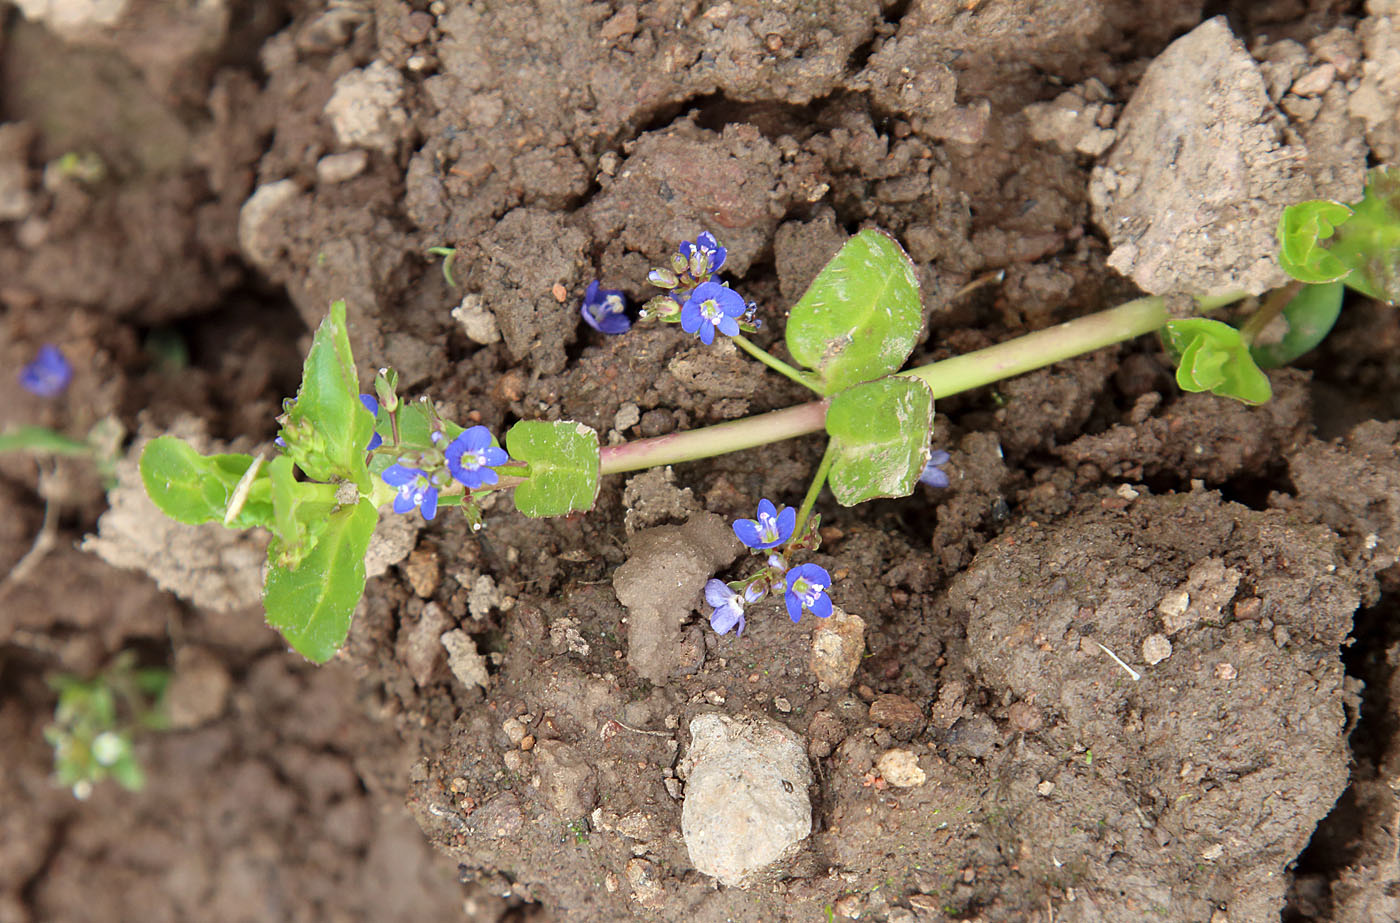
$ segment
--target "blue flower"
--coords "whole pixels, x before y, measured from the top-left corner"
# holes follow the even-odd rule
[[[697,333],[705,345],[713,343],[715,327],[728,336],[738,336],[740,329],[736,319],[746,313],[747,307],[742,296],[720,283],[708,281],[697,286],[682,307],[681,316],[681,328],[688,333]]]
[[[360,401],[367,411],[377,418],[379,410],[379,405],[376,397],[371,394],[363,393],[359,395]],[[366,447],[366,451],[370,451],[381,445],[383,440],[381,435],[377,432],[374,432],[370,441]]]
[[[583,320],[592,328],[607,335],[615,335],[625,333],[630,329],[632,322],[625,313],[626,303],[625,295],[620,290],[602,290],[598,281],[594,280],[587,287],[580,310]]]
[[[943,450],[934,450],[931,454],[928,462],[919,478],[920,482],[936,488],[945,488],[949,486],[950,480],[948,474],[942,470],[942,466],[950,462],[950,454]]]
[[[498,483],[498,474],[491,468],[502,465],[510,460],[508,454],[502,449],[492,444],[492,436],[487,427],[479,425],[465,430],[449,443],[444,452],[452,477],[470,489]]]
[[[44,344],[39,350],[36,358],[22,369],[19,378],[21,384],[25,389],[39,397],[52,398],[62,393],[68,385],[72,375],[71,366],[57,347],[51,344]]]
[[[718,633],[722,635],[737,627],[736,637],[741,634],[745,626],[745,598],[734,591],[725,583],[717,579],[709,579],[704,590],[705,600],[713,609],[710,618],[711,627]]]
[[[397,494],[393,502],[394,513],[404,514],[419,506],[424,520],[432,520],[436,513],[438,498],[438,489],[423,470],[404,466],[396,463],[382,471],[381,477],[385,483],[397,489]]]
[[[680,253],[691,267],[692,275],[705,276],[719,271],[727,258],[727,249],[719,245],[711,233],[707,231],[699,234],[695,242],[683,241],[679,246]],[[700,265],[697,267],[694,257],[697,251],[700,255]]]
[[[787,610],[793,622],[798,622],[804,609],[821,618],[828,618],[832,613],[832,603],[826,592],[831,583],[831,577],[825,569],[816,564],[808,563],[793,568],[787,573],[785,599]]]
[[[772,502],[766,499],[761,499],[758,505],[757,520],[741,519],[734,522],[733,530],[742,543],[753,549],[768,549],[784,543],[792,536],[796,522],[796,512],[793,508],[785,506],[779,512]]]

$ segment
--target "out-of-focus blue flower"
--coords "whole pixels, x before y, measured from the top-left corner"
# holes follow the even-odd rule
[[[72,368],[57,346],[50,344],[44,344],[40,348],[35,359],[21,370],[19,377],[22,387],[39,397],[52,398],[61,394],[67,388],[72,376]]]
[[[753,549],[759,550],[771,548],[784,543],[792,536],[796,522],[796,510],[786,506],[779,511],[772,502],[766,499],[761,499],[758,505],[757,519],[739,519],[733,523],[733,530],[742,543]]]
[[[625,295],[619,290],[602,290],[598,281],[594,280],[587,286],[580,311],[583,320],[592,328],[607,335],[616,335],[624,333],[630,329],[632,322],[625,313],[626,303]]]
[[[506,451],[492,444],[492,435],[487,427],[478,425],[465,430],[449,443],[444,452],[452,477],[470,489],[496,484],[500,478],[492,468],[506,463],[510,460]]]
[[[950,461],[950,454],[943,450],[934,450],[931,454],[928,462],[919,478],[920,482],[936,488],[945,488],[949,486],[950,482],[948,474],[942,470],[942,466]]]
[[[692,275],[697,278],[704,277],[719,271],[725,262],[727,255],[727,249],[720,246],[712,234],[706,231],[699,234],[695,242],[683,241],[679,246],[679,251],[689,267]]]
[[[747,307],[742,296],[722,284],[710,281],[702,283],[696,287],[681,309],[681,326],[686,333],[697,333],[705,345],[713,343],[715,328],[727,336],[738,336],[740,329],[736,319],[746,313]]]
[[[377,417],[379,410],[379,404],[377,398],[371,394],[363,393],[358,396],[362,404],[371,415]],[[382,437],[378,432],[374,432],[370,441],[366,447],[366,451],[370,451],[380,446],[383,441]]]
[[[420,509],[425,520],[432,520],[436,513],[438,498],[438,490],[426,473],[420,469],[407,467],[400,464],[394,464],[385,469],[381,475],[385,483],[397,489],[397,494],[393,502],[393,511],[400,514],[407,513],[416,507]]]
[[[719,634],[726,634],[737,627],[736,637],[741,634],[745,626],[745,598],[734,591],[725,583],[718,579],[709,579],[704,590],[705,600],[713,609],[710,618],[711,627]]]
[[[809,611],[819,618],[828,618],[832,613],[832,603],[826,591],[831,586],[831,577],[825,569],[812,563],[795,566],[787,573],[785,599],[787,610],[793,622],[798,622],[804,610]]]

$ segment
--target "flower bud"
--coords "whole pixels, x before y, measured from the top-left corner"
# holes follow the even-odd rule
[[[379,369],[374,381],[374,390],[382,409],[388,413],[395,413],[399,406],[399,399],[396,392],[399,377],[396,370],[389,368]]]
[[[653,285],[665,289],[674,289],[679,283],[675,273],[663,268],[653,268],[648,275],[648,281]]]

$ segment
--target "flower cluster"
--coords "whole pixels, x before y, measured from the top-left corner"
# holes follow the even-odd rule
[[[679,322],[685,332],[696,334],[706,346],[713,342],[716,330],[727,336],[738,336],[743,328],[757,329],[756,306],[722,283],[715,280],[727,257],[727,252],[709,232],[701,232],[694,242],[684,240],[670,259],[670,268],[655,268],[647,275],[650,283],[667,291],[667,295],[652,299],[643,310],[643,317],[653,317],[666,322]]]
[[[465,430],[452,440],[439,452],[421,452],[416,457],[417,465],[405,464],[405,457],[386,468],[381,475],[382,480],[397,491],[392,507],[396,513],[404,514],[418,508],[425,520],[432,520],[436,514],[440,492],[454,482],[470,490],[499,483],[499,475],[492,469],[511,461],[507,452],[496,445],[488,428],[479,424]],[[432,437],[435,445],[446,438],[439,432],[434,432]]]
[[[710,626],[721,635],[736,629],[740,635],[745,627],[745,609],[781,586],[787,611],[793,622],[798,622],[805,611],[821,619],[832,615],[833,605],[827,592],[832,583],[831,575],[818,564],[807,563],[789,567],[787,552],[804,548],[815,543],[815,528],[809,529],[799,541],[793,541],[796,524],[796,511],[786,506],[780,510],[768,499],[759,502],[757,519],[739,519],[732,526],[741,542],[754,551],[765,551],[791,543],[787,551],[769,553],[766,566],[752,577],[730,584],[714,578],[708,581],[704,593],[706,603],[711,607]]]

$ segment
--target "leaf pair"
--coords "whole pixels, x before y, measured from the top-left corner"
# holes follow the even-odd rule
[[[795,359],[817,372],[823,394],[831,399],[826,418],[831,453],[830,486],[837,501],[848,507],[872,498],[905,496],[911,493],[928,458],[933,419],[933,394],[919,378],[889,377],[901,369],[916,344],[922,321],[922,309],[913,264],[889,234],[867,229],[853,236],[821,271],[791,311],[785,335],[788,350]]]

